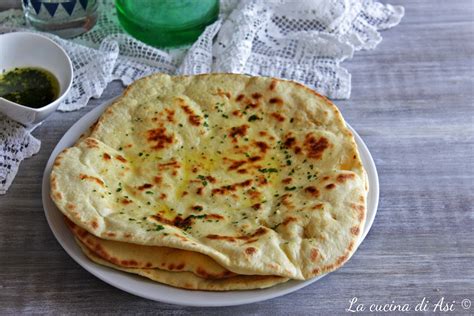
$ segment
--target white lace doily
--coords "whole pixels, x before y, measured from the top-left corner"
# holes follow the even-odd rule
[[[212,72],[229,72],[278,77],[298,81],[333,99],[345,99],[350,97],[351,75],[339,63],[353,56],[354,51],[374,48],[382,39],[378,31],[397,25],[405,13],[403,7],[383,4],[369,0],[322,0],[300,1],[276,0],[272,1],[254,0],[241,1],[231,0],[222,0],[219,20],[209,26],[192,47],[169,50],[160,50],[144,44],[125,34],[119,25],[112,0],[101,0],[100,16],[96,26],[89,32],[71,40],[65,40],[50,34],[45,34],[61,45],[71,57],[74,69],[74,83],[69,95],[59,107],[60,111],[73,111],[85,106],[91,97],[100,97],[109,82],[118,79],[127,85],[139,78],[155,72],[163,72],[171,74],[194,74]],[[0,135],[0,193],[5,192],[11,181],[2,182],[2,174],[12,179],[21,160],[32,155],[32,151],[20,150],[15,167],[6,169],[1,165],[4,149],[20,142],[14,131],[19,127],[0,116],[0,128],[6,132]],[[0,33],[28,29],[21,10],[10,10],[0,13]],[[28,145],[39,147],[39,142],[30,135]]]

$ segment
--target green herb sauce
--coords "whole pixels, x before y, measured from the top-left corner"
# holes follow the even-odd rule
[[[32,108],[39,108],[49,104],[59,97],[59,83],[55,76],[45,69],[34,67],[23,67],[21,68],[15,68],[0,75],[0,97],[2,97],[13,102]]]

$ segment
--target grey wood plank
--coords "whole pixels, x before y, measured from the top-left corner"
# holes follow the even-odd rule
[[[383,33],[384,40],[375,50],[356,53],[354,59],[344,63],[354,78],[351,100],[336,102],[347,120],[363,137],[374,157],[380,175],[381,193],[379,209],[372,230],[350,262],[336,272],[297,292],[270,301],[236,307],[215,309],[182,307],[148,301],[117,290],[92,276],[75,263],[60,247],[46,224],[41,204],[41,177],[46,162],[56,143],[72,124],[96,105],[121,92],[123,87],[117,82],[111,84],[100,99],[91,101],[85,109],[70,113],[56,113],[34,133],[43,142],[39,155],[23,162],[18,175],[8,193],[0,198],[0,314],[39,313],[137,314],[206,315],[211,313],[245,315],[270,314],[320,315],[343,314],[353,296],[366,304],[391,302],[416,304],[424,297],[433,302],[444,296],[446,300],[474,299],[474,245],[473,241],[474,206],[474,60],[474,6],[472,1],[393,0],[389,3],[405,5],[406,15],[399,26]],[[457,306],[455,314],[469,313]]]

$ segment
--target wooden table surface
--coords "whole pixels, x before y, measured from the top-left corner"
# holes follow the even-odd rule
[[[370,304],[398,303],[415,305],[425,297],[432,312],[434,304],[443,297],[445,303],[455,301],[451,314],[474,313],[474,306],[465,311],[461,306],[462,299],[474,300],[474,163],[473,59],[474,55],[474,3],[470,0],[447,1],[415,0],[411,1],[389,0],[393,4],[404,4],[406,15],[399,26],[383,33],[384,40],[376,50],[356,53],[355,58],[344,64],[352,74],[353,86],[351,100],[337,102],[345,117],[364,139],[373,155],[379,172],[381,193],[378,213],[371,231],[355,255],[345,266],[316,283],[289,295],[268,301],[236,307],[210,309],[175,306],[151,301],[131,295],[106,284],[88,273],[69,257],[54,238],[46,222],[41,200],[41,178],[46,163],[55,145],[72,124],[98,104],[120,93],[123,88],[119,83],[111,83],[100,99],[90,101],[84,109],[70,113],[55,113],[33,134],[42,140],[41,150],[36,156],[23,162],[17,176],[7,194],[0,197],[0,314],[39,313],[167,313],[175,315],[190,314],[207,315],[211,313],[239,315],[262,314],[288,315],[344,314],[354,296],[369,309]]]

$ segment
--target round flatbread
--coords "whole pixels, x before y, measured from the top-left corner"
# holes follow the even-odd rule
[[[214,279],[224,278],[234,276],[235,274],[225,269],[209,257],[199,253],[174,248],[153,246],[146,246],[135,244],[102,239],[95,236],[66,219],[66,223],[77,240],[102,259],[107,261],[117,266],[128,268],[144,268],[149,269],[158,268],[162,270],[185,272],[190,272],[201,278]]]
[[[354,139],[337,108],[327,99],[298,83],[269,78],[227,74],[214,74],[194,76],[172,76],[157,74],[136,82],[112,105],[103,114],[89,136],[62,152],[56,159],[51,176],[51,196],[58,207],[71,221],[100,238],[150,246],[162,246],[199,252],[210,257],[226,269],[235,273],[253,275],[274,275],[298,279],[306,279],[339,268],[354,252],[365,222],[367,185],[366,175]]]
[[[129,273],[136,274],[154,281],[175,287],[193,290],[218,291],[244,290],[257,289],[262,289],[286,282],[288,278],[272,276],[252,276],[248,275],[242,276],[234,276],[229,278],[219,279],[211,279],[201,278],[190,272],[172,272],[159,269],[133,268],[128,268],[111,263],[103,259],[80,242],[77,238],[76,241],[84,253],[89,259],[98,264]]]

